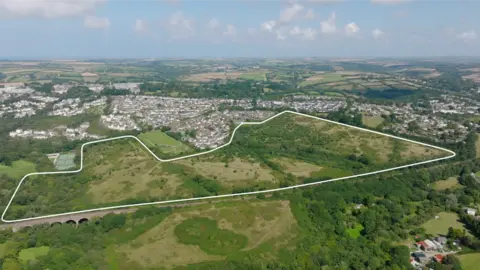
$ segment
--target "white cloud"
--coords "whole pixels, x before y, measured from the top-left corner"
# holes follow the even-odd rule
[[[397,18],[404,18],[408,16],[409,14],[410,13],[406,10],[397,10],[399,11],[395,11],[393,14],[394,17]]]
[[[309,28],[301,29],[300,27],[296,26],[289,31],[289,34],[292,36],[297,36],[303,39],[308,40],[314,40],[316,36],[317,33],[315,29]]]
[[[176,4],[180,3],[180,0],[166,0],[166,2],[172,4]]]
[[[336,31],[336,21],[335,23],[336,18],[336,14],[333,12],[328,19],[323,21],[320,23],[321,27],[321,32],[326,34],[331,33],[335,33]]]
[[[186,17],[183,13],[184,12],[179,11],[172,14],[168,20],[165,25],[166,30],[170,32],[171,38],[175,39],[184,38],[188,38],[194,35],[195,35],[194,21],[191,19]]]
[[[148,26],[147,28],[147,24],[144,20],[138,19],[137,19],[134,26],[134,31],[138,33],[142,33],[147,32]]]
[[[252,35],[258,34],[257,33],[257,29],[253,28],[248,28],[247,30],[247,34]]]
[[[313,9],[309,9],[306,14],[305,17],[307,19],[312,20],[310,19],[315,19],[315,11],[314,13]]]
[[[287,38],[287,36],[285,34],[283,29],[277,29],[275,32],[277,40],[286,40]]]
[[[110,22],[108,18],[92,16],[86,16],[84,20],[84,26],[88,28],[97,29],[108,29],[110,26]]]
[[[316,3],[323,4],[327,4],[339,2],[341,2],[344,0],[307,0],[307,2]]]
[[[360,29],[354,22],[352,22],[345,25],[345,31],[347,35],[353,35],[361,30]]]
[[[0,0],[0,14],[15,16],[32,16],[48,18],[69,17],[83,15],[95,9],[100,4],[107,1],[105,0]]]
[[[219,28],[220,27],[220,23],[216,18],[212,18],[209,22],[208,24],[208,28],[214,30]]]
[[[288,4],[288,6],[280,12],[280,14],[278,20],[270,20],[265,22],[261,24],[261,29],[265,31],[272,32],[277,32],[278,28],[276,31],[275,29],[289,24],[296,19],[299,18],[301,14],[304,9],[304,7],[294,1],[290,1],[286,3]],[[278,33],[277,36],[278,38]]]
[[[372,35],[374,39],[379,39],[383,34],[384,36],[384,32],[377,28],[372,30]]]
[[[234,37],[237,35],[237,31],[234,25],[229,24],[228,26],[227,24],[227,30],[223,33],[225,36]]]
[[[399,4],[411,1],[412,0],[371,0],[372,3],[379,4]]]
[[[280,16],[278,22],[281,23],[288,23],[297,18],[300,13],[304,8],[303,6],[296,3],[293,3],[288,7],[283,10],[280,14]]]
[[[272,32],[276,25],[277,25],[276,21],[272,20],[265,22],[261,24],[261,28],[266,31],[271,32]]]
[[[457,38],[462,40],[466,42],[469,41],[475,40],[477,37],[477,35],[475,31],[474,30],[470,30],[465,32],[460,33],[456,36]]]
[[[291,35],[299,35],[301,32],[300,28],[297,26],[296,26],[292,28],[289,33]]]
[[[303,33],[304,37],[304,39],[309,40],[314,40],[316,36],[317,32],[317,31],[311,28],[306,28],[308,29],[304,29]]]

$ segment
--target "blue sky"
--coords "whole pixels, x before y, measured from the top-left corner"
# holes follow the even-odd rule
[[[12,57],[31,58],[89,58],[93,57],[124,58],[168,57],[173,58],[212,57],[284,57],[309,56],[332,57],[394,56],[431,56],[480,55],[480,15],[480,1],[453,0],[445,1],[415,0],[359,0],[355,1],[341,0],[265,0],[261,1],[247,0],[148,0],[0,0],[0,56],[4,58]]]

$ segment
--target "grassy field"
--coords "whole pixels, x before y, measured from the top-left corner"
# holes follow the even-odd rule
[[[6,249],[6,245],[8,244],[4,243],[2,244],[0,244],[0,258],[1,260],[4,256],[4,254]]]
[[[363,124],[367,126],[368,127],[374,128],[383,123],[384,119],[383,117],[379,116],[363,116],[362,119]]]
[[[448,188],[455,188],[460,186],[456,177],[450,177],[449,179],[437,181],[433,183],[433,187],[435,190],[440,191],[444,190]]]
[[[191,148],[169,136],[163,132],[159,130],[154,131],[143,133],[138,136],[141,141],[151,148],[157,149],[163,153],[165,153],[177,155],[181,153],[187,152],[191,150]]]
[[[294,176],[301,177],[308,177],[312,176],[312,174],[320,171],[324,169],[318,165],[300,161],[284,158],[276,158],[278,159],[273,159],[272,161],[280,165],[285,172],[293,174]]]
[[[263,81],[265,78],[265,72],[253,72],[251,73],[245,73],[239,76],[241,77],[238,78],[246,80],[250,80]]]
[[[410,160],[421,160],[446,155],[446,153],[442,151],[407,142],[394,139],[388,137],[337,125],[328,123],[318,120],[301,116],[294,116],[295,124],[292,128],[300,128],[299,125],[307,126],[313,132],[324,139],[317,142],[321,144],[323,149],[347,156],[352,154],[369,156],[373,162],[379,163],[406,162]],[[329,142],[320,142],[326,140]]]
[[[229,230],[218,228],[217,220],[201,217],[196,217],[184,221],[175,227],[175,235],[181,243],[189,245],[197,245],[200,249],[206,253],[214,255],[227,255],[242,249],[247,245],[248,239],[245,235],[237,234]]]
[[[172,167],[175,168],[172,164],[161,163],[157,161],[137,142],[130,141],[109,145],[94,145],[92,150],[87,151],[85,159],[85,167],[88,173],[97,180],[90,182],[86,196],[91,199],[92,203],[107,203],[142,197],[160,197],[165,199],[170,198],[176,194],[189,195],[184,193],[178,188],[182,185],[183,181],[178,174],[170,173]]]
[[[117,250],[131,261],[138,263],[144,267],[151,267],[159,265],[169,269],[179,266],[217,260],[223,260],[225,256],[234,257],[246,257],[249,253],[262,254],[269,257],[276,256],[277,252],[283,248],[290,247],[294,245],[298,232],[296,221],[291,212],[288,201],[278,201],[250,202],[237,201],[179,209],[156,226],[140,235],[134,240],[119,246]]]
[[[75,157],[75,153],[63,153],[59,155],[55,161],[55,168],[58,170],[67,170],[75,167],[76,166],[74,162]]]
[[[0,164],[0,174],[5,174],[10,177],[15,178],[21,178],[27,174],[35,171],[35,164],[27,161],[21,160],[17,160],[19,161],[14,161],[11,166],[7,166]]]
[[[327,91],[328,92],[323,92],[323,94],[327,96],[341,97],[345,96],[342,94],[337,92],[333,92]]]
[[[341,74],[335,73],[324,73],[322,74],[318,74],[305,79],[304,81],[300,83],[300,86],[306,86],[314,84],[325,83],[342,81],[346,78]]]
[[[433,218],[422,225],[425,229],[427,233],[436,236],[440,234],[445,236],[448,232],[448,227],[452,227],[456,229],[465,229],[462,223],[458,222],[458,216],[456,213],[448,212],[442,212],[438,214],[439,218],[437,219]],[[471,235],[468,231],[468,229],[466,234]]]
[[[200,158],[193,158],[189,160],[182,160],[174,162],[176,164],[180,164],[192,169],[197,173],[205,177],[222,180],[227,183],[231,183],[238,184],[245,181],[276,181],[272,170],[268,166],[262,165],[259,163],[237,158],[226,162],[222,162],[216,159],[198,157]]]
[[[357,224],[354,228],[350,228],[346,230],[349,236],[355,239],[359,237],[361,235],[361,231],[365,228],[360,224]]]
[[[21,250],[19,254],[19,258],[20,260],[25,262],[28,261],[33,260],[38,257],[46,255],[49,251],[50,248],[47,246],[41,246],[43,247],[38,247],[25,249]]]
[[[477,157],[480,157],[480,134],[477,133],[476,147],[476,151]]]
[[[468,253],[470,254],[466,254],[458,255],[458,257],[464,270],[473,270],[478,269],[478,267],[480,264],[480,253]]]

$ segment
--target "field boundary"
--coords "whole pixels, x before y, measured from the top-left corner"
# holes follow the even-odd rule
[[[233,131],[228,142],[216,148],[207,151],[169,159],[161,159],[156,155],[138,138],[132,135],[128,135],[98,140],[85,143],[81,145],[80,154],[80,168],[76,170],[68,171],[40,172],[29,173],[21,179],[1,216],[1,222],[10,223],[56,217],[68,215],[125,208],[142,206],[163,204],[203,200],[259,194],[281,191],[321,184],[372,175],[405,168],[434,162],[449,159],[455,157],[456,153],[448,149],[384,133],[342,123],[310,115],[288,110],[279,113],[271,117],[259,122],[241,122]],[[285,113],[289,113],[320,120],[330,123],[385,136],[437,149],[450,153],[451,155],[444,157],[414,163],[371,172],[308,183],[266,190],[247,192],[200,197],[161,201],[120,205],[116,206],[103,207],[41,216],[35,217],[11,220],[6,220],[5,216],[15,196],[25,179],[30,176],[41,175],[72,174],[83,171],[83,159],[84,147],[93,144],[129,138],[137,140],[157,161],[164,162],[169,162],[208,154],[230,145],[236,132],[241,126],[248,125],[261,125]]]

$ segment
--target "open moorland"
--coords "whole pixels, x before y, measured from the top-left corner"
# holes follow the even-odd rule
[[[84,170],[80,173],[72,175],[48,175],[38,176],[34,182],[27,178],[17,194],[7,214],[7,219],[29,217],[87,209],[103,206],[217,195],[276,188],[364,173],[444,156],[449,153],[420,145],[303,116],[288,114],[283,114],[262,125],[240,127],[230,145],[207,155],[164,163],[156,161],[143,146],[134,140],[124,139],[105,143],[101,143],[86,147],[84,157]],[[149,138],[153,145],[155,139]]]
[[[289,201],[266,201],[249,203],[245,202],[226,203],[182,209],[170,215],[159,224],[151,228],[130,241],[117,246],[116,250],[131,263],[139,264],[143,267],[154,267],[160,265],[166,268],[170,268],[180,265],[195,264],[207,261],[225,260],[226,256],[244,256],[250,253],[259,253],[273,258],[280,249],[292,247],[298,234],[296,221],[290,209]]]

